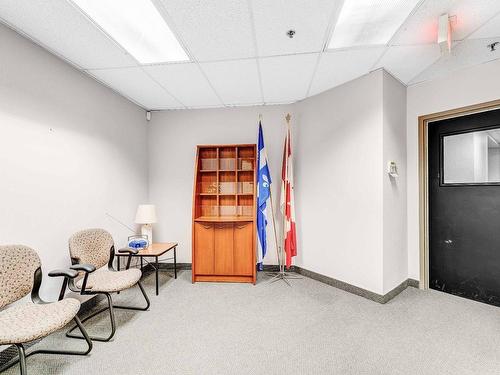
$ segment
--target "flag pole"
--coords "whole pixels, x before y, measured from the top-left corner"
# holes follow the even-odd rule
[[[274,275],[270,280],[270,284],[280,280],[284,281],[288,286],[292,286],[291,285],[288,280],[291,279],[301,279],[301,277],[285,272],[284,255],[285,230],[286,224],[286,217],[287,216],[283,215],[281,243],[282,247],[277,245],[279,268],[279,272]],[[288,159],[289,148],[289,144],[290,140],[289,137],[291,132],[290,129],[290,124],[291,116],[288,112],[285,118],[287,125],[285,141],[285,155]],[[277,243],[277,238],[275,225],[274,220],[274,208],[273,211],[273,224],[275,232],[275,238]],[[272,196],[270,192],[271,203],[271,207],[273,207]]]
[[[285,273],[285,264],[286,250],[285,246],[286,242],[286,208],[287,210],[286,195],[287,187],[285,182],[285,190],[284,188],[285,196],[285,203],[284,212],[282,216],[282,244],[281,242],[282,248],[282,270],[281,272],[283,276]],[[284,159],[286,156],[286,161],[285,178],[287,178],[289,165],[288,164],[289,160],[288,155],[289,155],[290,133],[290,124],[291,116],[288,112],[285,117],[286,123],[286,131],[285,144]]]
[[[272,195],[272,189],[270,188],[269,190],[272,219],[273,225],[273,229],[275,240],[275,245],[277,254],[277,258],[280,265],[280,271],[281,269],[281,260],[278,242],[276,226],[275,221],[275,210]],[[262,123],[263,117],[262,113],[259,113],[259,123]]]

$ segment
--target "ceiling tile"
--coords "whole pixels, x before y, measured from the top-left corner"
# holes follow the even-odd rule
[[[500,37],[500,14],[499,14],[495,17],[494,17],[475,32],[469,37],[473,39],[480,38],[485,38]]]
[[[244,60],[236,60],[221,62],[202,63],[201,67],[207,76],[209,80],[226,105],[247,104],[262,102],[257,64],[257,61],[253,59],[246,59]]]
[[[439,59],[441,55],[440,47],[436,44],[429,44],[425,45],[405,46],[394,46],[389,48],[375,68],[384,68],[404,83],[408,83],[412,79],[433,63]]]
[[[94,76],[125,96],[132,99],[147,109],[159,109],[182,108],[182,104],[177,101],[170,95],[157,83],[152,79],[139,67],[133,68],[91,70],[87,72]]]
[[[295,101],[303,99],[306,95],[310,81],[312,77],[318,56],[318,54],[303,54],[301,55],[294,55],[264,58],[260,59],[260,63],[262,82],[265,102],[269,103],[276,102],[286,102]]]
[[[262,56],[311,52],[318,52],[322,50],[328,26],[333,13],[340,10],[341,1],[321,0],[280,0],[276,1],[262,0],[252,0],[252,7],[256,32],[258,53]],[[296,34],[293,39],[287,37],[286,32],[291,29],[295,30]]]
[[[314,95],[332,88],[359,77],[370,72],[372,68],[384,51],[386,47],[376,47],[370,48],[352,50],[336,51],[327,52],[322,55],[310,91],[310,95]]]
[[[387,45],[401,26],[422,0],[346,0],[336,22],[328,47],[330,49],[351,48],[355,47]]]
[[[366,48],[330,51],[321,55],[312,85],[311,81],[331,18],[339,12],[342,1],[324,0],[235,0],[228,1],[176,0],[152,0],[193,57],[201,61],[200,65],[192,63],[155,65],[139,68],[135,60],[103,33],[68,0],[0,0],[0,19],[85,70],[120,93],[149,109],[160,109],[222,106],[221,100],[227,105],[292,102],[326,90],[363,75],[377,67],[384,67],[402,81],[412,83],[439,77],[460,69],[499,58],[498,51],[490,52],[485,45],[500,39],[500,0],[425,0],[401,29],[390,48]],[[454,17],[454,40],[470,37],[466,41],[456,43],[450,55],[440,57],[436,39],[438,17],[446,12]],[[297,33],[293,39],[286,38],[287,29],[294,29]],[[255,41],[261,57],[256,60]],[[257,60],[260,65],[261,81],[257,70]]]
[[[0,5],[0,18],[6,22],[75,64],[85,69],[132,66],[136,65],[135,60],[127,54],[103,33],[68,1],[54,0],[37,1],[27,0],[1,0]]]
[[[486,46],[497,39],[471,39],[456,44],[452,49],[450,54],[444,55],[435,63],[425,70],[409,83],[412,84],[437,78],[441,76],[446,76],[458,70],[476,65],[500,58],[500,48],[493,52],[490,51]]]
[[[179,64],[155,65],[143,67],[151,76],[181,102],[188,107],[210,106],[222,104],[207,80],[197,65],[193,63]]]
[[[442,0],[438,1],[434,0],[426,0],[409,19],[393,41],[394,44],[414,44],[435,43],[437,39],[437,33],[438,19],[441,14],[448,13],[451,17],[455,16],[454,23],[452,23],[453,36],[453,40],[461,40],[465,38],[486,22],[494,15],[500,11],[500,1],[496,0]]]
[[[231,59],[255,57],[254,39],[252,33],[251,19],[247,0],[215,1],[187,0],[160,0],[163,10],[168,23],[186,45],[192,56],[199,61]]]

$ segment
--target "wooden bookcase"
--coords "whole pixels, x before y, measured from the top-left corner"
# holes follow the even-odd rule
[[[193,201],[192,252],[192,281],[245,282],[255,283],[256,279],[255,249],[256,239],[256,144],[236,144],[234,145],[210,145],[197,147]]]

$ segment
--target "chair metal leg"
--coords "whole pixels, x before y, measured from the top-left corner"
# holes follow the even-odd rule
[[[117,305],[113,305],[111,295],[108,293],[99,293],[106,295],[108,302],[108,306],[97,311],[86,317],[80,322],[83,323],[105,311],[109,310],[109,312],[111,323],[111,333],[106,337],[102,337],[90,336],[90,340],[91,339],[95,341],[106,342],[110,341],[113,337],[116,331],[116,326],[114,314],[114,309],[122,309],[144,311],[148,310],[150,306],[150,301],[147,295],[145,290],[140,281],[137,284],[139,287],[146,302],[146,306],[144,307],[127,306]],[[73,326],[66,334],[67,337],[82,339],[85,337],[76,334],[70,333],[78,326]]]
[[[146,306],[144,307],[124,306],[119,305],[115,305],[114,308],[121,309],[133,310],[144,311],[148,310],[150,306],[150,301],[146,292],[140,281],[137,284],[139,287],[145,300],[146,300]]]
[[[19,356],[20,371],[21,375],[27,375],[26,362],[26,358],[24,346],[21,344],[17,344],[16,346],[18,350]]]
[[[158,297],[159,291],[159,269],[158,256],[155,257],[156,262],[155,266],[156,266],[155,274],[156,284],[156,294]]]
[[[108,293],[99,293],[104,294],[107,298],[108,306],[97,311],[93,313],[81,320],[81,325],[90,319],[100,314],[101,313],[109,310],[109,314],[111,323],[111,333],[106,337],[92,336],[88,336],[91,340],[95,341],[106,342],[110,341],[113,337],[116,331],[116,324],[114,314],[112,299],[111,295]],[[74,326],[66,332],[66,336],[68,337],[80,339],[86,339],[85,335],[72,334],[72,331],[76,329],[79,325],[78,324]]]
[[[92,350],[93,346],[92,342],[86,331],[80,321],[78,317],[75,316],[74,321],[76,325],[80,330],[88,346],[86,350],[80,351],[55,350],[45,349],[41,349],[32,351],[26,354],[23,344],[16,344],[18,351],[19,356],[11,360],[4,365],[0,368],[0,372],[4,371],[19,362],[21,371],[21,375],[27,375],[26,362],[26,358],[32,355],[37,354],[46,354],[69,355],[76,355],[83,356],[88,354]]]
[[[68,351],[52,350],[44,349],[36,350],[28,354],[28,356],[34,354],[52,354],[75,355],[87,355],[93,349],[93,344],[91,338],[86,331],[82,323],[79,318],[75,316],[74,320],[75,324],[76,322],[75,329],[77,326],[82,334],[82,338],[87,342],[87,349],[83,351]]]

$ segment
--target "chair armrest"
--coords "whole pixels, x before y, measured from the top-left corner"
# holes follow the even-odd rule
[[[48,275],[50,277],[62,277],[60,276],[66,277],[72,279],[76,278],[78,276],[78,272],[76,270],[70,269],[59,269],[49,272]]]
[[[128,260],[126,265],[126,269],[127,271],[130,267],[132,256],[135,255],[139,253],[139,249],[132,248],[130,247],[125,247],[127,248],[122,248],[118,250],[118,253],[123,254],[128,254]]]
[[[94,266],[90,264],[75,264],[70,267],[71,270],[82,271],[86,272],[87,274],[90,273],[94,272],[96,270],[95,266]]]
[[[63,276],[64,280],[60,291],[58,300],[61,301],[64,297],[67,286],[70,279],[74,279],[78,276],[78,272],[76,270],[68,269],[59,269],[51,271],[48,274],[49,277],[59,277]],[[37,301],[41,301],[41,300],[38,296]]]
[[[80,294],[85,295],[83,294],[88,294],[86,289],[88,278],[90,273],[94,272],[96,269],[96,267],[90,264],[75,264],[70,267],[72,270],[85,272],[81,288],[80,289]]]
[[[122,254],[127,253],[131,255],[134,254],[138,254],[139,250],[137,249],[126,247],[127,248],[122,248],[117,251],[118,253]]]

